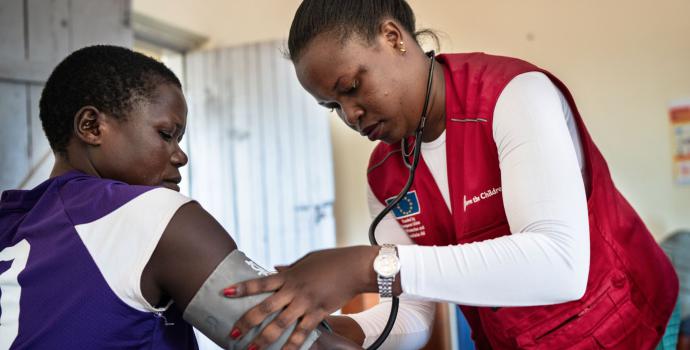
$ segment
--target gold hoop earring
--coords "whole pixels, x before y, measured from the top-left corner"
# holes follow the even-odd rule
[[[403,41],[400,41],[399,43],[400,45],[400,49],[399,47],[400,52],[405,53],[407,50],[406,49]]]

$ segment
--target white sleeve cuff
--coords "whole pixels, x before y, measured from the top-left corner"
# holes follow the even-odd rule
[[[419,294],[419,292],[415,282],[417,281],[417,276],[416,274],[417,270],[424,271],[424,260],[420,258],[417,262],[416,255],[415,245],[398,245],[397,248],[400,265],[400,278],[403,295],[412,297]]]
[[[399,307],[398,315],[394,326],[389,336],[380,348],[383,349],[418,349],[424,346],[429,339],[435,312],[435,304],[430,302],[416,301],[401,296]],[[382,332],[389,317],[391,306],[391,298],[384,298],[379,304],[368,310],[355,314],[346,315],[358,323],[365,335],[363,347],[368,347],[377,339]]]

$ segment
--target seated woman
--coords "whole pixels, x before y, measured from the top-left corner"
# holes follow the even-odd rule
[[[121,47],[91,46],[74,52],[57,66],[46,83],[40,102],[40,119],[56,159],[50,178],[32,190],[11,190],[3,192],[0,204],[0,348],[63,349],[197,349],[192,324],[225,348],[257,348],[251,342],[253,336],[268,323],[243,334],[230,327],[245,310],[263,300],[265,296],[241,303],[229,303],[223,296],[223,288],[231,280],[235,281],[267,274],[239,251],[231,237],[199,204],[178,193],[181,178],[179,169],[189,161],[179,144],[185,131],[187,108],[179,80],[168,68],[153,59]],[[350,345],[326,332],[314,343],[319,333],[301,332],[307,346],[336,348]],[[266,330],[275,333],[295,329],[293,324]],[[288,345],[285,336],[270,348]]]

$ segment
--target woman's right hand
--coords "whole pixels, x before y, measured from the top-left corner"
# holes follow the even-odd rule
[[[245,313],[235,324],[238,334],[244,334],[253,327],[259,324],[268,316],[279,311],[278,315],[252,342],[256,348],[262,348],[276,341],[290,324],[298,323],[284,348],[297,349],[324,318],[343,306],[357,294],[365,292],[374,292],[378,290],[375,273],[373,269],[373,262],[380,248],[375,246],[356,246],[318,251],[310,253],[288,267],[273,275],[236,284],[225,289],[224,294],[229,297],[240,297],[270,292],[276,292],[259,304]]]

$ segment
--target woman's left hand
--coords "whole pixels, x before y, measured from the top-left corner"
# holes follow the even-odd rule
[[[280,269],[279,273],[267,277],[246,281],[230,286],[223,291],[225,296],[235,298],[275,291],[276,292],[245,313],[235,324],[233,334],[240,336],[259,324],[267,317],[275,312],[282,310],[273,321],[269,323],[253,341],[256,349],[263,348],[276,341],[285,330],[293,323],[298,323],[283,349],[298,349],[310,333],[324,318],[344,305],[358,293],[377,291],[376,275],[372,267],[379,250],[377,246],[358,246],[352,247],[323,250],[310,253],[288,267]]]

